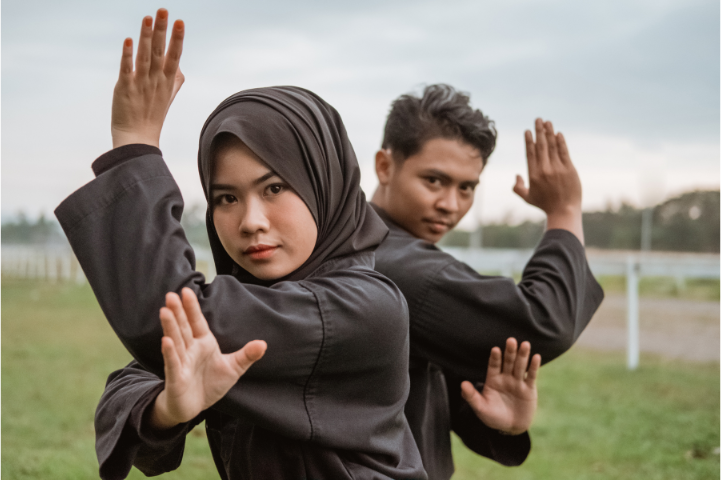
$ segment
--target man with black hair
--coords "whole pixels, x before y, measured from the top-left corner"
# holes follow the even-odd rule
[[[490,348],[507,344],[513,350],[521,341],[528,341],[546,363],[569,349],[589,322],[604,296],[602,290],[591,274],[585,255],[581,208],[581,185],[562,134],[555,132],[550,121],[535,120],[536,141],[530,131],[525,131],[529,186],[517,175],[514,192],[547,214],[546,231],[517,285],[511,278],[484,276],[434,246],[471,208],[481,172],[494,149],[497,135],[494,123],[479,110],[471,108],[469,96],[447,85],[426,86],[422,96],[404,95],[394,101],[386,123],[382,148],[376,155],[376,172],[380,183],[371,201],[390,229],[390,234],[376,252],[376,269],[395,282],[407,298],[410,312],[411,361],[410,366],[411,389],[405,410],[430,480],[448,480],[454,471],[449,433],[452,429],[472,451],[508,466],[521,464],[530,452],[529,422],[519,421],[531,405],[521,393],[510,399],[504,422],[484,422],[484,402],[498,391],[485,378]]]

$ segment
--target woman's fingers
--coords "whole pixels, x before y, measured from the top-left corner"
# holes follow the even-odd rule
[[[172,310],[174,314],[184,342],[185,342],[186,348],[190,348],[193,343],[193,334],[184,309],[179,296],[173,292],[169,292],[166,296],[166,306]]]
[[[153,32],[152,24],[154,20],[149,15],[143,18],[136,56],[136,65],[135,63],[136,76],[144,76],[148,74],[151,62],[151,52]]]
[[[511,337],[507,339],[503,362],[503,373],[509,374],[513,371],[513,367],[515,363],[516,356],[517,350],[517,343],[516,339]]]
[[[133,43],[131,38],[126,38],[123,43],[123,45],[120,68],[119,82],[123,83],[127,83],[132,79],[133,69]]]
[[[151,57],[150,72],[158,72],[163,68],[165,52],[166,33],[168,20],[168,11],[163,8],[159,8],[156,14],[155,25],[153,30],[151,48]]]
[[[525,380],[526,384],[530,387],[534,387],[536,378],[537,378],[537,374],[541,364],[541,354],[536,354],[532,357],[530,366],[528,370],[527,375]]]
[[[195,294],[191,289],[186,287],[182,289],[182,301],[184,310],[189,322],[189,323],[193,336],[197,338],[210,332],[207,322],[200,308],[199,303]]]
[[[516,359],[513,370],[513,376],[519,380],[523,380],[525,376],[526,370],[528,366],[528,362],[530,355],[531,347],[529,342],[525,341],[521,343]]]
[[[166,336],[162,338],[161,349],[163,355],[164,361],[165,381],[172,380],[179,376],[182,369],[182,363],[172,338]]]
[[[185,31],[184,30],[184,22],[181,20],[176,20],[173,27],[167,53],[165,57],[163,69],[164,72],[167,77],[176,76],[176,72],[178,69],[181,56]]]
[[[184,361],[186,357],[186,347],[175,316],[172,310],[164,306],[160,311],[160,317],[161,323],[165,337],[169,338],[173,341],[175,349],[179,358]]]
[[[234,353],[230,354],[235,363],[236,370],[242,376],[250,367],[254,363],[263,357],[267,349],[267,345],[265,341],[259,340],[254,340],[249,342],[242,348]]]

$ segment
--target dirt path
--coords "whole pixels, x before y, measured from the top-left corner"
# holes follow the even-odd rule
[[[659,354],[669,358],[676,358],[695,361],[719,361],[720,337],[720,314],[718,302],[707,302],[673,299],[651,299],[641,298],[640,303],[640,347],[642,352]],[[626,350],[626,299],[625,295],[607,295],[603,303],[587,328],[578,340],[577,345],[586,348],[605,350]]]

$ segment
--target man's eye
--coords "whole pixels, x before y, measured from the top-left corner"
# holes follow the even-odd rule
[[[266,194],[269,195],[277,195],[281,193],[285,188],[285,186],[281,184],[273,184],[266,187]]]
[[[440,184],[440,179],[436,177],[427,177],[426,181],[427,180],[431,185],[436,185]]]

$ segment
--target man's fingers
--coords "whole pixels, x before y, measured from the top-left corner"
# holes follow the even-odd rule
[[[524,133],[524,136],[526,148],[527,162],[529,175],[534,174],[539,166],[537,164],[538,160],[536,154],[536,146],[533,140],[533,136],[530,130],[526,130]]]
[[[168,10],[161,8],[156,12],[155,24],[152,37],[151,58],[151,63],[150,70],[153,72],[157,72],[162,69],[164,61],[166,35],[168,19]]]
[[[530,366],[528,370],[525,382],[526,382],[529,387],[533,387],[535,385],[535,381],[537,377],[537,374],[541,364],[541,354],[536,354],[532,357]]]
[[[182,300],[184,311],[188,319],[191,330],[194,337],[197,338],[206,334],[209,332],[208,324],[202,312],[196,294],[188,287],[182,289]]]
[[[520,345],[514,366],[513,373],[514,377],[519,380],[523,380],[525,376],[528,363],[530,355],[531,347],[530,342],[524,341]]]
[[[537,118],[535,122],[536,134],[536,156],[538,168],[542,169],[547,168],[549,163],[547,139],[546,140],[545,129],[542,119]]]
[[[559,132],[556,136],[558,146],[559,158],[564,165],[572,165],[572,163],[567,145],[565,141],[565,138],[562,133]]]
[[[190,348],[193,343],[193,333],[189,323],[182,303],[179,296],[173,292],[169,292],[166,296],[166,306],[173,311],[184,342],[185,342],[186,348]]]
[[[513,191],[525,201],[528,201],[529,190],[526,188],[525,183],[523,179],[520,175],[516,175],[516,183],[513,188]]]
[[[170,337],[164,336],[161,342],[161,349],[164,361],[164,368],[166,381],[174,379],[179,376],[182,368],[182,363],[174,342]]]
[[[552,122],[548,121],[544,124],[545,135],[548,148],[549,160],[551,164],[555,163],[559,161],[558,152],[558,148],[555,134],[553,128]]]
[[[503,362],[503,368],[502,372],[510,374],[513,370],[515,362],[517,350],[517,343],[516,339],[511,337],[507,339]]]
[[[502,361],[502,355],[500,347],[493,347],[490,354],[487,372],[487,377],[494,375],[498,375],[501,373]]]
[[[243,375],[253,363],[257,361],[263,357],[267,349],[267,345],[265,341],[259,340],[254,340],[249,342],[242,348],[234,353],[230,354],[235,362],[237,370],[241,376]]]
[[[119,77],[119,82],[127,83],[132,78],[133,70],[133,43],[131,38],[126,38],[123,43]]]
[[[474,409],[483,401],[483,397],[474,386],[471,382],[467,381],[463,381],[461,384],[461,392],[462,396],[466,402],[470,404]]]
[[[177,352],[180,359],[184,360],[186,357],[186,346],[184,341],[175,316],[172,310],[166,307],[160,308],[160,318],[163,331],[165,336],[173,340]]]
[[[166,76],[175,76],[178,69],[182,52],[183,42],[185,32],[184,27],[184,22],[181,20],[176,20],[173,27],[167,53],[165,59],[163,70]]]
[[[142,76],[147,75],[151,64],[151,51],[153,32],[152,26],[153,20],[149,15],[143,18],[136,56],[136,63],[135,67],[137,76]]]

